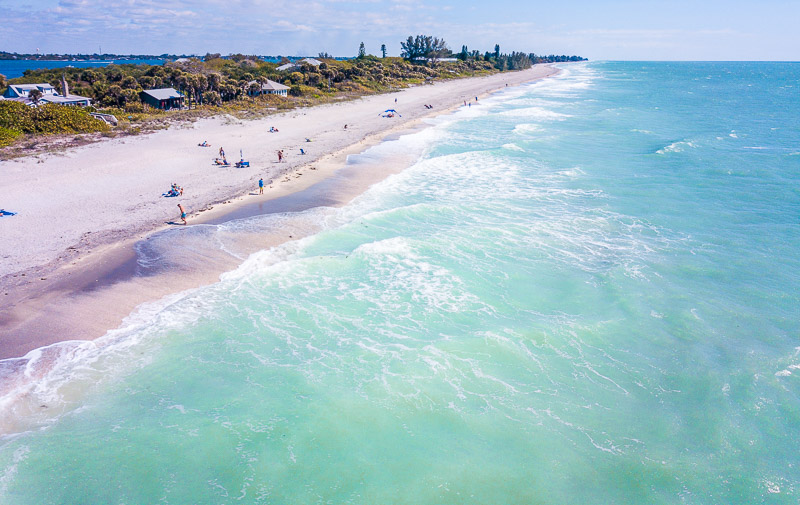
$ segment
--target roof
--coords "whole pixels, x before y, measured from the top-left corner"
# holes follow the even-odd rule
[[[272,90],[277,91],[286,90],[290,89],[290,87],[271,80],[267,79],[266,83],[262,84],[261,87],[262,91],[265,90]],[[253,80],[253,81],[248,82],[247,86],[248,88],[253,85],[259,85],[258,81]]]
[[[30,92],[38,89],[45,95],[51,95],[56,93],[55,88],[49,84],[45,83],[41,83],[37,84],[9,84],[5,94],[6,98],[21,97],[27,97]]]
[[[77,102],[84,101],[91,102],[91,98],[71,94],[67,96],[57,95],[46,95],[39,100],[42,102],[46,102],[58,104],[64,104]]]
[[[306,63],[315,66],[315,67],[320,65],[324,62],[313,58],[305,58],[296,62],[291,62],[280,66],[275,69],[281,71],[289,70],[290,69],[300,67],[304,63]]]
[[[157,100],[165,100],[177,98],[184,98],[183,95],[173,88],[163,88],[159,89],[143,90],[142,92],[152,97]]]
[[[78,102],[86,102],[90,104],[92,100],[90,98],[77,95],[70,95],[66,97],[55,94],[49,94],[42,97],[37,101],[41,104],[51,103],[54,104],[63,105],[74,104]],[[19,102],[28,105],[32,106],[36,103],[28,97],[16,97],[8,98],[0,97],[0,100],[13,101]]]
[[[273,90],[277,91],[286,90],[290,89],[290,87],[268,79],[266,83],[262,86],[262,90]]]
[[[25,104],[30,106],[34,105],[33,101],[28,98],[24,97],[10,97],[12,98],[4,97],[0,97],[0,100],[9,101],[13,101]]]
[[[40,83],[38,84],[17,84],[9,85],[19,89],[23,90],[44,89],[54,89],[54,87],[47,83]]]

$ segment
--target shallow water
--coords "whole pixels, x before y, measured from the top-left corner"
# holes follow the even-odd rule
[[[742,503],[796,503],[799,497],[796,442],[800,437],[800,327],[798,323],[800,143],[796,135],[798,65],[775,63],[594,63],[568,65],[560,77],[508,90],[467,109],[437,119],[430,128],[376,148],[358,162],[366,166],[415,148],[425,153],[416,164],[378,184],[347,206],[251,218],[226,225],[215,237],[249,233],[287,221],[318,233],[250,257],[215,284],[147,305],[99,342],[56,346],[45,365],[34,359],[14,362],[23,371],[3,376],[21,385],[2,398],[4,438],[0,440],[0,503]]]

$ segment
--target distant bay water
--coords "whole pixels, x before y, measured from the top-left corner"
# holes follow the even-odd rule
[[[161,59],[127,59],[125,60],[70,61],[60,60],[0,60],[0,74],[5,75],[9,79],[22,76],[25,70],[63,68],[65,67],[84,68],[102,67],[112,64],[136,64],[159,65],[163,64],[165,60]]]
[[[779,63],[594,63],[567,64],[560,76],[502,92],[433,121],[430,128],[379,145],[350,160],[368,167],[407,152],[422,152],[418,163],[374,186],[343,208],[318,208],[297,214],[260,216],[215,226],[191,226],[175,231],[182,237],[227,246],[229,237],[304,220],[323,231],[253,255],[217,283],[148,304],[97,343],[66,343],[0,367],[2,380],[17,381],[0,402],[0,504],[133,503],[695,504],[797,504],[800,499],[800,214],[799,65]]]

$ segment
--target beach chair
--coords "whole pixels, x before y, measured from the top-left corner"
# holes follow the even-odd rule
[[[247,167],[251,166],[250,165],[249,161],[245,161],[241,160],[238,162],[236,162],[235,166],[238,168]]]

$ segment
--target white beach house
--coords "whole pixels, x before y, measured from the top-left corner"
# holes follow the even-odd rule
[[[263,94],[273,94],[281,96],[287,96],[287,93],[290,87],[268,79],[265,83],[261,84],[257,81],[250,81],[247,85],[247,92],[249,96],[257,96]]]
[[[31,90],[38,90],[42,93],[38,101],[40,103],[53,103],[61,105],[74,106],[80,106],[82,107],[91,105],[91,99],[83,96],[69,94],[68,86],[65,81],[61,81],[64,88],[64,94],[59,94],[55,88],[51,85],[46,83],[32,84],[9,84],[3,96],[7,99],[21,102],[30,105],[34,105],[34,101],[30,97]]]

